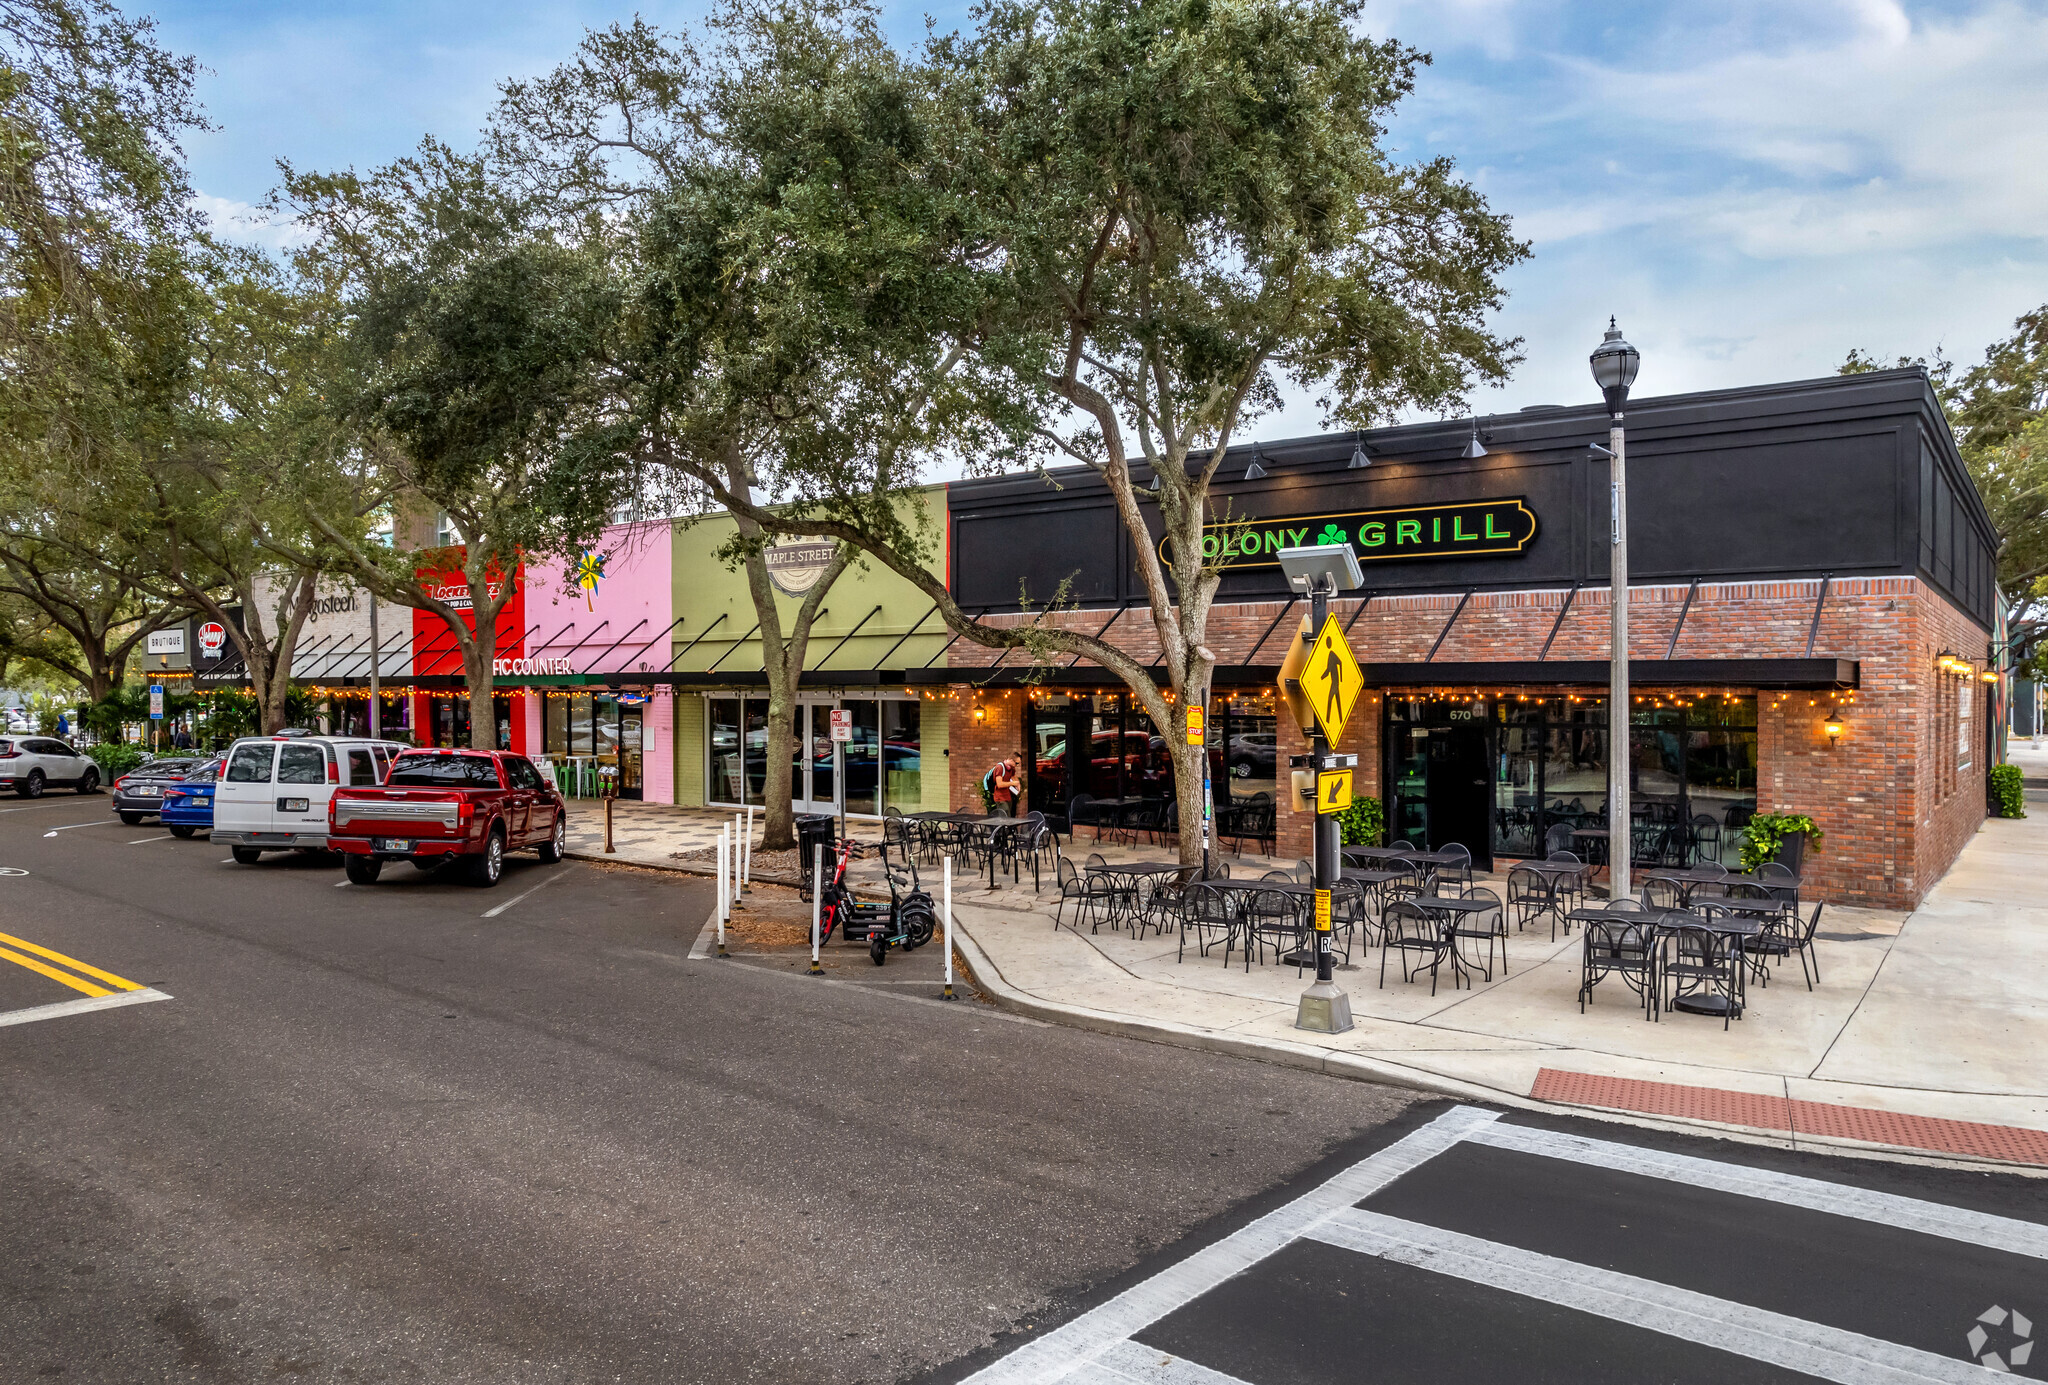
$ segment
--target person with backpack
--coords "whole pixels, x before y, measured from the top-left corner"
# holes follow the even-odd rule
[[[1018,784],[1015,764],[1011,758],[1005,757],[990,771],[988,779],[995,816],[1014,817],[1018,795]]]

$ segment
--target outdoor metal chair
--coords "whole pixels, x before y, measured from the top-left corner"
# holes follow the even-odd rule
[[[1362,882],[1339,877],[1332,890],[1332,913],[1333,933],[1343,939],[1343,961],[1349,965],[1352,949],[1358,934],[1362,931],[1368,935],[1368,946],[1371,940],[1370,935],[1378,929],[1373,906],[1375,902],[1374,890]]]
[[[1768,985],[1768,973],[1762,964],[1768,959],[1779,959],[1796,954],[1800,958],[1803,976],[1812,991],[1819,978],[1818,958],[1814,946],[1814,936],[1825,904],[1817,904],[1811,918],[1804,918],[1797,909],[1766,921],[1762,934],[1746,943],[1745,953],[1758,961],[1757,973],[1763,984]]]
[[[1645,908],[1654,911],[1678,910],[1682,907],[1682,888],[1677,882],[1663,880],[1645,880],[1641,886],[1641,898]]]
[[[1558,853],[1569,848],[1572,841],[1572,827],[1570,823],[1559,822],[1551,825],[1546,832],[1544,842],[1546,853],[1549,859],[1557,859]]]
[[[1308,859],[1298,859],[1290,872],[1293,879],[1298,883],[1313,886],[1315,882],[1314,867]]]
[[[1114,901],[1112,923],[1119,923],[1130,913],[1135,912],[1137,905],[1137,885],[1130,876],[1114,874],[1114,869],[1099,852],[1090,854],[1085,860],[1085,872],[1090,879],[1104,880]]]
[[[1439,920],[1408,900],[1396,900],[1388,905],[1382,919],[1385,934],[1380,972],[1380,988],[1384,989],[1387,957],[1400,956],[1404,984],[1409,982],[1427,966],[1432,979],[1431,996],[1436,995],[1438,972],[1445,959],[1452,956],[1453,944],[1449,931]],[[1454,981],[1456,965],[1453,957]]]
[[[1183,907],[1183,899],[1186,889],[1196,881],[1201,869],[1199,865],[1183,867],[1172,875],[1152,877],[1138,921],[1138,933],[1142,937],[1142,928],[1149,926],[1163,936],[1164,930],[1178,921]]]
[[[1224,963],[1228,967],[1232,940],[1236,927],[1236,914],[1229,891],[1199,881],[1182,890],[1179,922],[1180,940],[1177,960],[1184,960],[1186,942],[1191,931],[1195,936],[1199,956],[1204,957],[1219,938],[1225,942]]]
[[[1060,901],[1056,911],[1055,932],[1062,925],[1065,905],[1070,900],[1075,901],[1077,912],[1073,926],[1077,932],[1082,922],[1098,911],[1114,920],[1115,902],[1115,884],[1106,876],[1083,876],[1066,857],[1060,856],[1056,866],[1056,877],[1060,886]],[[1100,918],[1096,918],[1092,931],[1099,930]]]
[[[1647,1020],[1658,1018],[1660,1008],[1659,951],[1656,924],[1644,920],[1618,918],[1614,921],[1586,921],[1583,932],[1582,979],[1578,994],[1582,1015],[1591,997],[1594,986],[1609,975],[1618,976],[1635,994]],[[1640,913],[1636,910],[1612,910],[1618,914]]]
[[[1489,903],[1491,908],[1483,912],[1455,914],[1449,931],[1455,947],[1457,940],[1484,941],[1486,949],[1478,965],[1490,983],[1493,949],[1499,947],[1503,977],[1508,974],[1506,951],[1507,937],[1504,912],[1499,895],[1488,887],[1469,887],[1465,893],[1465,899]],[[1471,960],[1467,952],[1465,960]]]
[[[1095,840],[1099,842],[1101,833],[1099,820],[1091,797],[1086,794],[1075,794],[1069,802],[1066,817],[1068,838],[1070,842],[1076,840],[1080,825],[1092,823],[1096,826]]]
[[[1666,1008],[1675,1008],[1678,1001],[1690,998],[1723,999],[1724,1032],[1742,1011],[1744,991],[1742,970],[1738,965],[1740,950],[1733,935],[1698,925],[1695,915],[1668,912],[1659,919],[1658,931],[1666,952],[1658,966],[1667,994],[1664,1001]]]
[[[1710,815],[1700,814],[1693,817],[1690,827],[1693,864],[1721,863],[1723,837],[1721,824]]]
[[[1514,867],[1507,873],[1507,910],[1514,918],[1518,931],[1546,913],[1550,915],[1553,941],[1562,922],[1569,937],[1569,922],[1562,917],[1570,907],[1563,889],[1568,879],[1520,867]]]
[[[1267,943],[1271,944],[1278,956],[1293,952],[1298,958],[1309,951],[1309,940],[1306,936],[1304,901],[1291,892],[1279,890],[1259,890],[1247,893],[1239,913],[1239,931],[1244,946],[1247,972],[1250,968],[1254,948],[1262,966]],[[1292,877],[1284,872],[1269,872],[1263,880],[1292,882]]]

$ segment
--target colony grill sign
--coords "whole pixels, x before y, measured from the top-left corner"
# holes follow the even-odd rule
[[[1537,518],[1521,496],[1500,499],[1327,514],[1239,520],[1207,526],[1202,541],[1204,559],[1232,570],[1277,565],[1278,549],[1310,545],[1348,544],[1361,561],[1519,554],[1537,534]],[[1165,539],[1160,540],[1162,557],[1166,556]]]

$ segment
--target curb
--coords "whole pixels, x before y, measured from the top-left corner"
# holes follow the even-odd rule
[[[2048,1168],[2030,1164],[1952,1158],[1910,1147],[1852,1142],[1833,1137],[1807,1136],[1791,1140],[1743,1126],[1680,1118],[1657,1118],[1613,1109],[1539,1101],[1526,1095],[1449,1078],[1362,1055],[1334,1054],[1312,1045],[1231,1036],[1168,1021],[1149,1020],[1041,999],[1012,985],[977,943],[955,907],[954,949],[969,968],[977,986],[997,1007],[1072,1028],[1316,1072],[1343,1079],[1374,1083],[1543,1114],[1562,1115],[1681,1134],[1722,1138],[1746,1144],[1985,1172],[1992,1171],[2048,1178]]]
[[[715,879],[718,873],[715,866],[707,867],[656,862],[626,857],[616,853],[608,856],[601,852],[570,850],[563,853],[566,859],[691,875],[700,878]],[[770,872],[759,872],[749,876],[749,884],[757,882],[795,889],[802,888],[799,879]]]

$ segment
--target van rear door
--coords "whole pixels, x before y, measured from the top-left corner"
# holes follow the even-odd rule
[[[215,834],[226,836],[243,833],[267,833],[274,830],[275,811],[272,778],[278,743],[266,740],[252,740],[235,743],[226,761],[215,795]]]
[[[329,746],[312,742],[286,742],[280,745],[276,767],[273,831],[326,836],[327,807],[332,791],[328,770]]]

